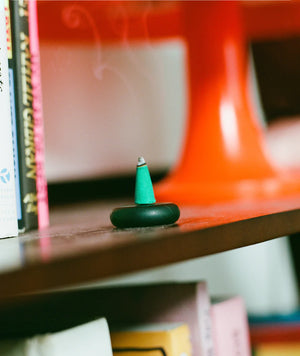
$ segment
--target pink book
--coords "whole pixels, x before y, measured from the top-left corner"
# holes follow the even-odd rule
[[[250,335],[246,309],[242,298],[238,296],[217,303],[212,305],[212,310],[211,308],[212,315],[213,331],[216,354],[218,356],[232,356],[234,355],[251,356]]]
[[[41,75],[40,66],[40,58],[39,41],[38,30],[37,7],[37,0],[29,0],[28,4],[29,16],[29,30],[30,42],[32,78],[33,103],[35,131],[36,162],[37,175],[36,180],[37,187],[38,225],[40,229],[49,226],[49,213],[48,198],[47,181],[45,171],[45,159],[44,136],[43,114],[42,105]]]

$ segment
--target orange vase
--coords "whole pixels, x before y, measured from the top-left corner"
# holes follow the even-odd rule
[[[273,197],[291,192],[300,191],[300,182],[287,174],[280,173],[272,165],[265,148],[263,134],[259,120],[256,116],[248,92],[248,68],[246,43],[242,27],[240,7],[237,1],[184,1],[183,6],[183,13],[185,21],[185,37],[187,45],[187,63],[189,86],[189,102],[186,135],[181,157],[176,165],[167,177],[155,186],[156,198],[160,201],[174,201],[178,203],[209,203],[240,199]]]

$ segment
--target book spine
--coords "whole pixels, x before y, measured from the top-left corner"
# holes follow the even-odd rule
[[[179,356],[191,356],[192,354],[192,347],[190,339],[190,330],[187,324],[182,324],[181,326],[174,330],[174,332],[170,332],[169,335],[170,339],[170,343],[172,346],[173,351],[174,355]]]
[[[9,0],[4,0],[6,24],[7,44],[8,64],[9,78],[10,102],[11,115],[12,135],[13,146],[14,168],[15,187],[16,195],[17,216],[18,222],[18,227],[21,232],[24,228],[24,221],[22,216],[21,197],[20,185],[19,164],[17,136],[16,112],[15,101],[14,79],[13,56],[12,46],[11,27],[11,17],[9,5]]]
[[[33,107],[34,117],[34,132],[35,136],[36,160],[36,174],[37,196],[38,220],[38,228],[46,228],[49,224],[49,214],[48,197],[47,182],[45,170],[45,157],[44,134],[43,107],[42,106],[42,95],[41,78],[40,59],[39,38],[38,29],[37,6],[37,0],[29,0],[28,6],[29,16],[29,34],[30,42],[32,81]]]
[[[31,62],[28,17],[28,0],[10,0],[9,3],[11,15],[12,43],[14,78],[17,132],[17,137],[19,161],[19,167],[21,194],[22,215],[23,217],[25,230],[38,228],[37,192],[36,183],[36,163],[35,152],[34,129],[33,106],[33,100],[31,78]]]
[[[213,304],[212,307],[212,315],[214,339],[216,347],[216,355],[221,356],[236,355],[251,356],[250,334],[246,309],[243,299],[238,296]]]
[[[197,311],[198,315],[200,336],[201,344],[201,356],[214,356],[216,355],[214,343],[211,306],[210,298],[208,290],[207,283],[203,281],[197,285]]]
[[[0,183],[0,237],[16,236],[18,233],[17,223],[16,202],[15,191],[14,168],[12,138],[11,115],[10,107],[9,86],[8,61],[6,31],[6,21],[4,9],[4,1],[0,0],[0,108],[1,112],[0,119]]]

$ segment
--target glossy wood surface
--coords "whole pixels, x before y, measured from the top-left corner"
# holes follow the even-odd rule
[[[0,268],[0,296],[4,298],[22,293],[30,293],[55,288],[69,286],[79,283],[98,281],[107,278],[145,269],[169,264],[249,245],[300,231],[300,196],[277,200],[244,202],[206,206],[181,207],[181,216],[177,225],[167,227],[143,228],[123,230],[114,229],[109,220],[110,211],[115,207],[126,204],[126,202],[102,202],[60,207],[51,210],[51,229],[28,233],[16,238],[0,240],[1,263]]]

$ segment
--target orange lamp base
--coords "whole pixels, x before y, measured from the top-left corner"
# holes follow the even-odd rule
[[[167,178],[154,186],[156,197],[159,201],[173,201],[179,204],[188,203],[205,204],[240,199],[264,199],[300,193],[300,174],[279,171],[274,167],[265,149],[264,136],[248,93],[248,71],[246,42],[242,26],[239,1],[184,1],[185,37],[187,45],[187,62],[189,85],[189,99],[186,135],[181,157],[175,168]]]
[[[271,178],[259,179],[245,179],[234,181],[200,181],[196,182],[182,181],[177,180],[171,176],[165,179],[161,182],[155,185],[155,195],[158,202],[171,201],[180,204],[203,204],[207,205],[217,203],[240,200],[248,200],[275,199],[291,195],[300,194],[300,172],[297,174],[286,172],[278,173],[278,175]]]

